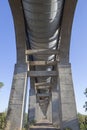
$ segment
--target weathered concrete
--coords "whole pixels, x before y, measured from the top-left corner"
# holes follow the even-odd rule
[[[58,90],[54,90],[56,91],[52,91],[52,123],[57,126],[60,125],[59,118],[59,101]]]
[[[25,108],[26,100],[26,93],[27,77],[27,64],[25,63],[26,61],[26,57],[25,53],[26,47],[26,39],[25,24],[23,12],[22,7],[21,1],[19,0],[14,0],[16,1],[10,0],[9,1],[9,3],[12,11],[14,22],[15,31],[16,41],[17,57],[17,64],[15,65],[14,72],[13,80],[12,85],[11,93],[9,103],[7,118],[7,128],[6,126],[5,130],[21,130],[23,123],[23,117]]]
[[[34,121],[38,122],[43,119],[47,118],[50,122],[57,126],[62,130],[66,127],[69,127],[73,130],[79,130],[77,116],[73,86],[72,77],[71,67],[69,63],[70,38],[73,18],[75,8],[77,0],[61,0],[57,1],[51,0],[47,0],[48,4],[44,2],[44,0],[37,1],[33,0],[29,0],[29,2],[18,0],[9,0],[14,20],[16,38],[17,58],[17,63],[15,67],[13,80],[10,98],[8,112],[7,121],[7,125],[6,130],[21,130],[23,123],[23,117],[25,108],[26,100],[26,94],[27,76],[30,77],[30,83],[29,106],[29,122]],[[39,89],[34,85],[39,84]],[[41,83],[44,83],[48,84],[43,86]],[[28,61],[26,61],[26,54],[27,58]],[[35,48],[37,50],[31,50]],[[32,12],[29,12],[29,8],[30,10]],[[27,62],[29,64],[24,64]],[[52,85],[49,87],[48,85]],[[39,13],[39,18],[38,16]]]
[[[39,103],[37,103],[36,110],[36,120],[38,123],[41,119],[42,120],[46,118],[46,114],[45,116],[44,111],[45,110],[44,105],[42,106],[41,107]]]
[[[21,130],[23,123],[23,119],[25,104],[26,94],[27,78],[27,65],[25,64],[16,64],[15,66],[14,75],[13,79],[11,92],[10,97],[8,110],[7,117],[7,122],[6,126],[7,124],[6,130]]]
[[[49,113],[52,113],[52,109],[51,100],[49,98],[50,94],[45,94],[47,93],[41,94],[36,93],[37,97],[36,95],[37,99],[36,106],[36,122],[41,121],[39,120],[48,119],[51,123],[52,121],[52,114]],[[44,99],[42,100],[40,100],[41,97],[42,98]],[[44,97],[45,98],[43,98],[43,97]],[[50,96],[50,98],[51,98],[51,97]]]
[[[62,116],[62,121],[63,127],[68,127],[73,129],[71,130],[79,130],[77,118],[77,114],[76,107],[75,98],[73,85],[72,78],[71,66],[70,64],[64,65],[59,64],[58,66],[59,74],[59,82],[60,88],[61,100]]]
[[[77,0],[65,0],[64,6],[62,19],[61,22],[61,27],[59,39],[60,39],[59,48],[59,60],[61,64],[64,64],[69,63],[69,59],[70,45],[71,33],[73,20],[75,8],[76,6]]]
[[[35,123],[35,126],[31,126],[30,129],[31,130],[61,130],[59,129],[58,129],[55,127],[53,125],[50,121],[46,119],[47,120],[40,120],[39,122]]]
[[[27,47],[26,46],[26,38],[25,23],[24,16],[22,7],[21,0],[14,0],[16,1],[12,0],[9,0],[9,2],[12,12],[14,22],[15,32],[16,43],[17,57],[17,63],[21,64],[24,63],[25,63],[26,59],[25,51]]]
[[[47,120],[52,123],[52,97],[50,97],[50,99],[47,111]]]
[[[29,113],[28,112],[29,116],[29,122],[35,121],[36,119],[35,120],[36,116],[36,101],[35,88],[34,86],[35,80],[34,78],[30,78],[30,84],[29,97],[29,105],[28,109]]]

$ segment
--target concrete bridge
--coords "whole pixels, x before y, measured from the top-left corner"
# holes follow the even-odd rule
[[[77,0],[9,0],[10,5],[12,12],[14,21],[16,41],[17,55],[17,61],[15,65],[11,92],[10,97],[8,110],[7,117],[7,125],[5,130],[22,130],[23,126],[23,122],[26,103],[27,83],[29,76],[30,78],[29,104],[28,111],[28,124],[33,121],[40,122],[44,120],[49,122],[58,129],[62,130],[65,128],[70,128],[73,130],[79,130],[76,108],[72,78],[71,65],[69,62],[70,38],[74,12],[76,5]]]

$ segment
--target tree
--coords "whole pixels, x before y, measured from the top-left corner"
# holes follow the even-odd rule
[[[1,81],[0,83],[0,87],[1,89],[4,85]]]
[[[81,115],[83,114],[78,113],[78,118],[79,122],[80,130],[87,130],[87,121],[86,123],[87,119],[86,121],[87,117],[86,115]]]
[[[3,130],[5,126],[6,120],[6,112],[2,112],[4,113],[0,113],[0,130]]]
[[[28,120],[28,115],[29,114],[25,113],[24,118],[24,128],[27,129],[28,127],[28,123],[27,118]]]
[[[85,101],[85,105],[83,106],[85,109],[86,112],[87,110],[87,101]],[[87,88],[86,88],[84,93],[87,98]]]
[[[87,98],[87,88],[86,88],[84,93],[86,96]]]

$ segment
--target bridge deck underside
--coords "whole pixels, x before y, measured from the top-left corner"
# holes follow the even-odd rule
[[[61,14],[63,6],[63,0],[47,0],[49,1],[43,0],[38,1],[34,0],[30,0],[26,1],[27,0],[22,0],[23,4],[23,7],[26,21],[27,25],[27,37],[29,42],[28,45],[29,48],[27,49],[37,49],[37,51],[40,49],[48,49],[48,52],[51,48],[51,50],[55,50],[58,49],[58,38],[60,26],[60,19],[62,14]],[[49,83],[50,88],[46,88],[44,84],[44,89],[43,89],[40,87],[36,87],[36,91],[37,99],[44,114],[45,117],[46,115],[48,106],[50,99],[51,93],[51,89],[52,79],[51,75],[45,76],[43,78],[43,73],[41,77],[37,76],[35,77],[36,83],[41,83],[46,82],[44,83]],[[55,61],[56,59],[56,55],[54,54],[49,54],[51,53],[45,54],[45,52],[41,54],[38,54],[38,51],[37,54],[38,55],[34,54],[31,56],[33,61]],[[30,65],[30,70],[36,71],[35,70],[39,73],[41,72],[39,71],[51,71],[55,69],[55,66],[51,65],[48,66],[44,65],[42,66],[37,66],[31,67]]]

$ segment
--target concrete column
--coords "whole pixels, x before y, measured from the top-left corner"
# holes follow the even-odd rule
[[[59,115],[59,92],[56,88],[56,90],[53,90],[52,93],[52,122],[55,126],[59,127],[60,126]]]
[[[65,0],[64,2],[64,6],[63,11],[61,23],[60,37],[59,50],[59,57],[60,63],[64,64],[69,62],[69,51],[70,53],[69,49],[70,51],[70,46],[71,32],[72,26],[74,15],[76,5],[77,1],[78,0]]]
[[[59,128],[60,128],[60,124],[61,126],[60,121],[60,115],[61,117],[60,108],[60,99],[59,90],[60,92],[59,85],[59,77],[57,76],[55,77],[53,77],[52,82],[53,82],[52,91],[52,121],[53,125]],[[57,65],[55,69],[58,73],[58,70]]]
[[[36,101],[35,88],[34,84],[35,82],[35,78],[31,78],[30,76],[30,84],[29,97],[29,109],[28,107],[29,111],[29,123],[32,123],[30,122],[35,121],[35,117],[36,109]]]
[[[22,1],[20,0],[8,0],[10,5],[13,17],[14,24],[15,30],[16,41],[16,45],[17,55],[16,53],[17,57],[17,63],[21,64],[24,63],[25,63],[26,59],[25,51],[27,47],[26,46],[26,36],[25,25],[24,12],[23,14]]]
[[[67,127],[72,129],[73,130],[79,130],[79,127],[77,118],[77,114],[76,107],[75,98],[73,86],[72,77],[71,66],[70,64],[64,65],[59,64],[58,66],[59,74],[59,82],[60,88],[61,102],[62,112],[62,116],[63,128]]]
[[[7,115],[7,122],[5,130],[21,130],[23,123],[23,119],[25,104],[26,94],[27,78],[27,65],[25,64],[16,64],[15,66],[13,79],[11,92],[10,97],[8,110]]]

